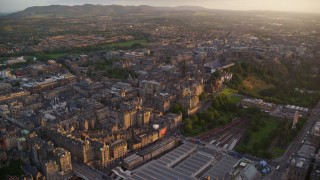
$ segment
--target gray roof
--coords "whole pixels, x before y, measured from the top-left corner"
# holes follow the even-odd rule
[[[256,168],[255,169],[254,165],[250,164],[251,165],[247,165],[247,167],[242,171],[244,171],[243,173],[246,177],[248,179],[259,179],[260,175],[260,174]]]
[[[200,176],[204,177],[211,176],[212,179],[218,178],[221,179],[225,177],[226,173],[232,169],[234,165],[238,162],[238,159],[228,156],[223,156],[222,159],[214,156],[217,152],[204,148],[200,148],[196,145],[192,143],[186,142],[185,143],[156,160],[154,160],[137,169],[129,179],[146,180],[191,180],[199,178]]]
[[[229,156],[225,156],[223,159],[214,166],[206,173],[201,177],[206,177],[210,176],[212,180],[217,178],[222,179],[229,170],[233,169],[233,167],[239,160]]]
[[[297,154],[298,154],[298,156],[309,159],[309,158],[313,157],[316,151],[316,147],[315,146],[311,144],[307,144],[307,141],[306,143],[302,145]]]
[[[158,163],[164,166],[171,166],[179,161],[184,158],[196,149],[197,146],[194,144],[187,142],[182,145],[158,159]]]
[[[176,170],[179,172],[183,173],[190,176],[194,176],[197,174],[206,167],[208,167],[213,160],[214,157],[204,152],[199,151],[189,158],[174,168]]]
[[[168,167],[164,166],[160,164],[156,161],[149,163],[148,165],[136,173],[130,178],[128,179],[143,180],[165,180],[179,180],[177,179],[186,180],[193,180],[197,178],[195,178],[190,176],[179,172],[172,169]]]

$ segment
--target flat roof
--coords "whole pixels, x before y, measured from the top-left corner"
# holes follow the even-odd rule
[[[158,159],[162,165],[169,166],[170,166],[176,162],[190,154],[192,151],[196,149],[197,145],[187,142],[182,145],[166,154],[160,158]]]
[[[178,172],[168,167],[164,166],[160,164],[156,161],[149,163],[148,166],[145,167],[141,170],[136,173],[130,178],[128,179],[134,179],[141,180],[139,179],[145,180],[143,179],[150,180],[148,179],[157,180],[176,180],[180,179],[187,180],[195,180],[196,178],[188,176],[188,175]]]
[[[202,177],[206,177],[210,176],[213,180],[214,179],[218,178],[222,180],[226,173],[227,172],[233,168],[234,166],[239,160],[229,156],[225,156],[221,161],[217,162],[215,166],[214,166],[205,173]]]
[[[213,179],[219,178],[220,179],[225,178],[229,171],[233,169],[235,165],[239,162],[239,159],[226,155],[222,155],[215,150],[211,150],[210,148],[200,147],[193,143],[188,142],[184,142],[182,145],[167,153],[161,157],[155,160],[151,161],[135,170],[131,177],[127,179],[162,180],[191,180],[210,176]],[[220,155],[217,156],[217,152]],[[133,156],[127,159],[133,158]]]
[[[199,171],[200,170],[209,165],[209,163],[215,158],[212,156],[204,152],[199,151],[193,155],[186,160],[184,161],[174,168],[176,170],[182,173],[186,174],[190,176],[195,176]]]

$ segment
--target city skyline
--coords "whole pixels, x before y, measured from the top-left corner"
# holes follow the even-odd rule
[[[136,6],[140,5],[161,6],[166,6],[170,7],[179,6],[201,6],[210,9],[242,10],[257,10],[280,11],[305,12],[310,13],[316,13],[320,12],[320,1],[314,0],[306,0],[308,1],[300,0],[270,0],[266,2],[262,0],[215,0],[211,1],[207,0],[198,1],[196,2],[191,0],[183,1],[179,0],[171,1],[166,0],[164,1],[158,1],[154,0],[150,1],[138,0],[121,0],[117,1],[111,0],[95,0],[91,1],[83,0],[71,0],[67,2],[60,0],[45,0],[41,1],[37,0],[29,0],[25,1],[19,0],[4,0],[1,2],[0,11],[2,13],[10,13],[23,10],[23,9],[34,6],[62,5],[73,5],[94,4],[109,5],[113,4],[122,5],[132,5]]]

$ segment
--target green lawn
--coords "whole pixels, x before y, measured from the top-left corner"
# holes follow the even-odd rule
[[[9,165],[9,166],[4,167],[0,168],[0,179],[6,179],[6,176],[9,175],[16,176],[20,176],[24,174],[21,168],[20,169],[21,163],[20,161],[11,161]]]
[[[119,48],[124,47],[130,47],[134,45],[134,44],[138,44],[145,45],[147,44],[147,41],[145,40],[132,40],[128,41],[115,43],[113,43],[108,46],[113,47],[121,47]]]
[[[220,95],[229,96],[233,95],[237,92],[236,91],[230,88],[226,87],[221,93],[220,91]]]
[[[271,132],[277,129],[278,122],[274,119],[268,119],[266,120],[265,121],[265,126],[261,127],[260,127],[258,131],[252,133],[250,137],[249,141],[247,145],[247,147],[253,148],[253,144],[261,142],[264,138],[267,138]]]
[[[225,95],[223,96],[229,97],[227,98],[231,101],[228,102],[236,104],[240,102],[243,98],[235,93],[237,93],[238,92],[228,87],[224,89],[220,94],[221,95]]]
[[[243,137],[242,141],[236,148],[237,151],[243,153],[248,153],[262,158],[271,159],[277,156],[280,156],[282,152],[280,148],[273,148],[279,146],[273,146],[273,144],[272,144],[276,138],[278,138],[277,134],[278,134],[279,129],[277,129],[281,126],[281,122],[277,119],[273,119],[272,117],[268,117],[261,115],[257,116],[259,115],[256,114],[254,119],[250,122],[249,127],[244,134]]]
[[[290,130],[292,122],[286,121],[279,119],[272,118],[272,117],[261,116],[256,118],[252,120],[243,136],[241,143],[236,147],[236,151],[243,153],[248,153],[254,155],[258,157],[269,159],[276,158],[280,157],[285,151],[285,150],[288,145],[293,139],[297,134],[303,125],[305,121],[303,118],[297,125],[297,130]]]
[[[48,57],[52,59],[56,59],[62,57],[66,55],[66,53],[54,53],[50,54],[47,54]]]
[[[62,57],[66,55],[66,53],[39,53],[37,54],[33,55],[35,56],[30,56],[28,57],[33,59],[33,57],[36,57],[39,61],[54,60],[55,60]]]
[[[241,100],[242,102],[243,97],[242,97],[238,95],[233,95],[229,97],[230,102],[236,104],[240,102]]]
[[[273,158],[281,157],[280,156],[285,152],[285,149],[277,147],[273,147],[272,149],[271,147],[271,151]]]

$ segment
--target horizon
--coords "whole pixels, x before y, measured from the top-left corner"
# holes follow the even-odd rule
[[[73,0],[66,2],[68,3],[58,0],[42,0],[44,1],[29,0],[25,3],[21,3],[21,0],[4,0],[1,4],[0,9],[0,13],[7,14],[13,13],[24,10],[27,8],[37,6],[49,6],[54,5],[69,6],[73,6],[89,4],[94,5],[104,5],[102,6],[111,5],[134,6],[139,6],[143,5],[157,7],[168,7],[191,6],[195,6],[202,7],[207,9],[216,10],[224,10],[247,11],[269,11],[284,12],[299,13],[303,13],[320,14],[320,1],[314,0],[308,0],[308,2],[304,2],[303,0],[271,0],[267,2],[262,2],[262,0],[215,0],[213,1],[203,0],[199,3],[192,2],[191,0],[183,1],[177,0],[173,2],[165,1],[158,2],[154,0],[153,1],[145,2],[142,0],[122,0],[115,2],[111,0],[104,1],[102,0],[95,0],[91,1],[81,0]],[[290,1],[290,7],[288,5]]]

